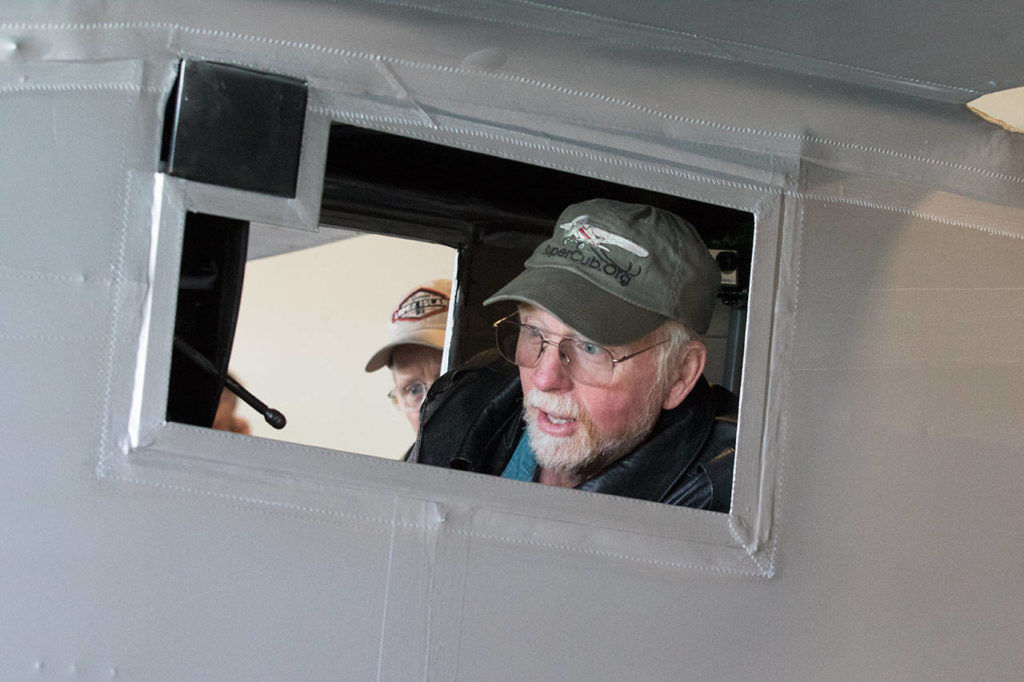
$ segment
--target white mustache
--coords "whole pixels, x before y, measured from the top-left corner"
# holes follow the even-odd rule
[[[535,388],[526,395],[525,401],[528,406],[557,417],[578,420],[583,411],[576,401],[568,396],[561,396],[543,392]]]

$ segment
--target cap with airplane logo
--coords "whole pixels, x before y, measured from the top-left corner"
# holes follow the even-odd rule
[[[637,340],[662,325],[667,319],[678,320],[700,334],[707,331],[721,279],[719,269],[693,226],[675,214],[649,205],[631,204],[605,199],[594,199],[569,206],[560,214],[553,236],[539,246],[526,262],[524,271],[483,303],[512,300],[540,306],[587,338],[602,344],[621,345]]]

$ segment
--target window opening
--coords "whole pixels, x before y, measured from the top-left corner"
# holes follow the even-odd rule
[[[229,360],[232,374],[263,400],[286,414],[291,426],[277,433],[267,429],[256,414],[242,410],[253,423],[256,435],[381,456],[400,457],[414,437],[386,401],[391,382],[387,372],[367,375],[363,370],[367,349],[379,344],[395,292],[424,280],[455,274],[447,353],[450,367],[494,346],[492,323],[512,311],[512,304],[483,307],[481,302],[517,274],[534,247],[549,237],[561,209],[572,203],[600,197],[654,205],[682,216],[698,230],[722,271],[722,291],[706,340],[710,352],[705,377],[738,393],[744,353],[743,343],[754,226],[751,213],[337,123],[332,128],[324,184],[320,235],[190,214],[187,224],[176,332],[213,362],[218,375],[186,367],[177,351],[173,363],[167,414],[170,420],[210,426]],[[392,420],[392,427],[367,426],[366,417],[344,424],[353,402],[380,405]],[[308,439],[297,427],[314,410],[321,410],[318,429],[331,436]],[[298,384],[294,404],[264,372],[270,369]],[[285,253],[264,257],[284,234]],[[334,242],[307,249],[301,241]],[[297,310],[308,307],[306,321],[299,323]],[[342,367],[347,371],[332,375],[328,370]],[[298,265],[281,265],[292,258]]]

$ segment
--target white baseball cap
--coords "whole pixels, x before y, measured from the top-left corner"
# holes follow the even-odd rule
[[[425,346],[443,351],[451,287],[451,279],[437,279],[419,285],[407,293],[399,302],[391,314],[389,329],[390,340],[371,357],[365,368],[365,372],[372,372],[390,364],[392,352],[395,347],[408,344]]]

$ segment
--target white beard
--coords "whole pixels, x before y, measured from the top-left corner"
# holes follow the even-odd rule
[[[631,451],[648,436],[660,412],[660,392],[656,387],[641,406],[641,410],[626,432],[612,436],[598,436],[590,413],[568,396],[546,393],[534,388],[524,398],[524,414],[530,444],[540,467],[588,479],[594,476],[610,464]],[[540,411],[574,419],[579,425],[572,435],[563,437],[550,435],[538,427],[538,415]]]

